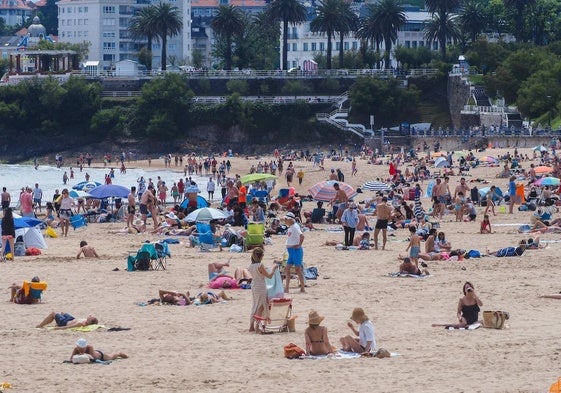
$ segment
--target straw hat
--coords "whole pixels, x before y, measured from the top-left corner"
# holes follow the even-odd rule
[[[313,325],[319,325],[324,319],[324,317],[319,315],[319,314],[317,311],[313,310],[311,311],[310,311],[308,319],[308,324]]]
[[[354,321],[362,321],[366,319],[365,313],[363,309],[358,307],[354,309],[352,313],[351,318]]]

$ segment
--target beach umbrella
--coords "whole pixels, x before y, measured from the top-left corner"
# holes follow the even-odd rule
[[[440,157],[436,159],[434,164],[435,168],[440,168],[449,167],[450,165],[446,157]]]
[[[69,196],[73,198],[87,198],[92,196],[88,193],[88,192],[80,190],[72,190],[69,192]]]
[[[76,190],[80,190],[85,191],[90,190],[101,185],[101,183],[92,181],[83,181],[85,182],[81,182],[73,186],[72,189]]]
[[[496,201],[502,198],[503,194],[502,190],[500,190],[497,186],[495,189],[495,195],[493,198],[494,201]],[[480,197],[480,198],[484,198],[490,190],[490,187],[485,187],[478,190]]]
[[[205,198],[200,195],[198,195],[197,198],[197,208],[202,208],[211,206],[210,205],[210,204]],[[188,204],[189,200],[188,199],[184,199],[181,203],[180,206],[181,208],[186,209],[188,208]]]
[[[544,166],[539,166],[535,168],[534,169],[536,174],[540,174],[540,175],[552,173],[553,169],[552,167]]]
[[[221,210],[213,208],[207,207],[197,209],[192,212],[186,216],[185,220],[189,222],[193,222],[208,221],[216,219],[224,219],[228,217],[226,213]]]
[[[485,163],[493,164],[497,162],[498,160],[497,158],[490,156],[485,156],[480,159],[481,162],[487,162]]]
[[[534,151],[538,151],[543,152],[548,151],[548,150],[545,146],[541,145],[538,145],[533,148]]]
[[[353,187],[345,183],[332,180],[328,180],[317,183],[309,189],[309,193],[314,200],[320,201],[329,202],[334,199],[336,192],[333,186],[336,183],[338,183],[340,188],[344,191],[348,198],[351,199],[357,194]]]
[[[534,185],[541,186],[559,186],[561,183],[560,179],[555,177],[544,177],[534,182]]]
[[[42,223],[42,221],[38,219],[31,217],[15,217],[13,218],[14,222],[14,227],[15,229],[28,228],[32,228]],[[3,220],[0,220],[0,224],[1,222]]]
[[[123,186],[111,184],[107,185],[101,185],[90,190],[89,193],[92,198],[101,199],[109,198],[110,197],[127,198],[131,190]]]
[[[361,189],[363,189],[371,191],[382,191],[382,192],[391,190],[391,187],[386,184],[386,183],[379,181],[369,181],[364,183],[361,187]]]
[[[277,176],[267,173],[255,173],[251,174],[248,174],[241,177],[240,180],[242,184],[249,184],[257,182],[269,180],[278,178],[277,177]]]

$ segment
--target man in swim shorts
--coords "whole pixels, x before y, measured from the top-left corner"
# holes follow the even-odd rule
[[[67,313],[63,312],[58,313],[52,312],[39,324],[35,327],[42,328],[54,321],[56,323],[56,327],[53,329],[67,329],[69,328],[86,326],[98,323],[98,319],[90,314],[86,319],[76,319],[71,315]]]
[[[303,274],[303,253],[302,244],[304,240],[304,236],[296,220],[295,216],[292,212],[288,212],[284,217],[287,228],[288,226],[286,244],[288,256],[287,264],[285,273],[286,277],[285,293],[289,293],[289,285],[291,277],[291,272],[293,266],[299,278],[300,286],[300,292],[305,293],[305,286]]]
[[[381,230],[382,232],[382,249],[384,251],[387,240],[387,229],[388,223],[392,213],[392,208],[387,203],[387,197],[382,197],[381,202],[376,205],[376,209],[377,221],[375,226],[374,237],[374,241],[375,249],[378,250],[378,237]]]

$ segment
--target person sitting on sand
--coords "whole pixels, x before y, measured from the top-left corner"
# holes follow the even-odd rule
[[[452,250],[451,242],[445,238],[445,233],[440,231],[435,239],[435,248],[440,252],[444,251],[448,253]]]
[[[106,354],[99,350],[95,350],[93,346],[88,344],[86,339],[81,338],[76,341],[76,345],[72,352],[70,357],[70,361],[74,363],[81,363],[75,356],[86,355],[90,362],[98,360],[103,361],[107,361],[116,359],[121,358],[128,358],[128,356],[122,352],[115,354]]]
[[[432,327],[441,326],[455,328],[464,328],[478,321],[480,308],[483,304],[475,292],[474,286],[469,282],[465,282],[463,289],[464,296],[459,299],[457,310],[457,315],[459,322],[454,324],[433,324]]]
[[[76,259],[80,259],[81,255],[83,254],[85,258],[99,258],[99,257],[95,249],[91,246],[85,241],[84,240],[80,242],[80,247],[79,254],[78,252]]]
[[[86,326],[96,324],[98,323],[98,319],[90,314],[86,319],[76,319],[71,315],[67,313],[63,312],[58,313],[52,312],[39,324],[35,327],[42,328],[48,325],[54,321],[56,323],[56,327],[53,329],[65,329]]]
[[[25,290],[20,286],[14,283],[8,288],[12,290],[11,291],[10,303],[11,302],[18,304],[32,304],[40,302],[40,297],[33,296],[32,289],[29,289],[27,295],[25,294]],[[31,283],[40,283],[40,280],[38,276],[34,276],[31,281]]]
[[[348,335],[340,339],[342,346],[342,350],[345,351],[366,354],[373,352],[376,348],[376,344],[374,327],[362,308],[355,308],[353,311],[350,319],[354,322],[360,325],[358,331],[350,320],[347,325],[352,331],[356,337]]]
[[[502,248],[496,251],[492,252],[488,250],[486,255],[501,257],[508,257],[521,256],[524,252],[526,250],[526,246],[527,246],[526,240],[522,239],[517,247],[510,247]]]
[[[480,233],[483,234],[488,234],[492,233],[491,225],[488,214],[485,214],[480,226]]]
[[[306,355],[333,355],[333,349],[329,341],[328,335],[326,327],[320,325],[324,318],[325,317],[319,315],[317,311],[313,310],[309,312],[308,324],[309,326],[305,329]]]
[[[403,261],[404,262],[400,264],[399,269],[399,273],[402,274],[423,275],[428,275],[430,274],[428,270],[426,269],[421,270],[418,266],[413,263],[409,257],[405,257]]]
[[[355,238],[352,245],[358,247],[359,250],[369,250],[370,248],[370,234],[369,232],[365,232],[359,237]]]

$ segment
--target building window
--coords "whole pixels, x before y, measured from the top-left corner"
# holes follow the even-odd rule
[[[325,51],[325,44],[324,42],[320,42],[320,51],[323,51],[321,52]]]
[[[115,50],[115,46],[116,47],[114,42],[103,42],[103,49],[106,50]]]
[[[115,57],[115,55],[111,54],[104,54],[103,57],[103,61],[114,61]]]
[[[408,40],[405,41],[405,46],[406,48],[410,48],[411,46],[411,42]]]
[[[104,31],[103,34],[103,38],[115,38],[116,34],[115,32],[109,31]]]
[[[434,51],[438,50],[438,43],[439,42],[435,41],[433,43],[433,50],[436,50]]]
[[[111,18],[104,18],[102,22],[102,25],[105,26],[115,26],[116,24],[116,20]]]
[[[419,41],[419,47],[424,47],[424,41]]]
[[[297,51],[297,43],[293,43],[292,46],[292,51]]]
[[[104,6],[103,9],[103,13],[106,14],[114,14],[115,12],[115,7],[113,6]]]
[[[340,42],[336,42],[335,49],[335,51],[339,51],[340,47]]]
[[[349,42],[344,42],[344,50],[347,51],[349,50]]]
[[[412,47],[415,48],[417,48],[417,41],[413,41],[412,43]]]
[[[355,41],[353,41],[352,44],[352,50],[357,50],[358,48],[358,43]]]
[[[317,43],[311,43],[311,50],[315,52],[317,49]]]
[[[303,43],[303,51],[308,51],[308,43]]]
[[[84,12],[87,13],[88,13],[88,8],[86,5],[84,8]]]

